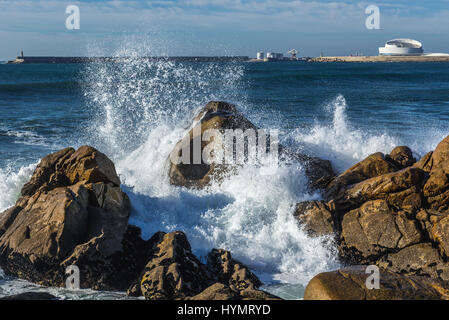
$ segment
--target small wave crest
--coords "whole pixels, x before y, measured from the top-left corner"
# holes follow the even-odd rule
[[[0,198],[0,212],[1,212],[14,204],[17,199],[20,195],[20,191],[24,183],[28,181],[31,176],[33,171],[37,164],[32,164],[27,166],[23,166],[18,170],[11,164],[4,168],[0,168],[0,194],[2,195]]]
[[[370,132],[359,130],[351,126],[347,118],[347,102],[343,95],[338,95],[335,99],[326,105],[325,110],[333,116],[332,121],[330,124],[316,123],[311,130],[297,129],[292,134],[293,138],[297,143],[304,144],[315,154],[320,157],[331,160],[333,166],[339,172],[343,171],[355,163],[362,160],[369,155],[376,152],[381,152],[388,153],[399,144],[398,139],[386,133]]]

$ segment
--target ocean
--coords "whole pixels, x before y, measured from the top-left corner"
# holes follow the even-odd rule
[[[408,145],[418,158],[434,148],[449,132],[449,63],[332,63],[276,62],[269,63],[148,61],[130,59],[121,63],[75,65],[61,64],[0,65],[0,212],[14,204],[22,186],[29,178],[40,159],[47,154],[67,146],[78,147],[87,143],[107,154],[115,163],[125,192],[129,195],[132,205],[131,223],[142,228],[144,238],[148,238],[157,231],[185,231],[195,253],[202,258],[212,248],[230,249],[234,257],[250,267],[265,284],[263,289],[287,299],[302,299],[306,283],[317,273],[336,269],[340,266],[335,246],[329,238],[309,238],[292,216],[295,202],[320,198],[320,194],[307,190],[307,179],[300,165],[281,165],[274,176],[264,176],[255,168],[245,167],[227,180],[200,191],[170,186],[166,172],[165,161],[176,142],[183,136],[194,114],[210,100],[224,100],[234,103],[253,123],[262,128],[279,130],[281,143],[297,151],[330,160],[335,170],[341,172],[374,152],[390,152],[395,146]],[[45,288],[5,275],[0,269],[0,296],[28,291],[46,291],[66,299],[127,299],[123,293],[97,292],[90,290],[71,291],[57,288]]]

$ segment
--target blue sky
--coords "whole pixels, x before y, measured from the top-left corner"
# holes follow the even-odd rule
[[[358,52],[369,55],[377,55],[377,48],[389,39],[401,37],[414,38],[423,42],[425,52],[449,52],[449,0],[390,0],[363,1],[251,0],[179,0],[131,1],[109,0],[71,1],[50,0],[44,1],[0,0],[0,60],[12,59],[22,50],[28,55],[56,55],[60,56],[136,54],[157,55],[243,55],[254,56],[258,50],[285,52],[293,48],[300,50],[300,56],[317,56],[322,52],[326,55],[345,55]],[[71,4],[78,5],[81,13],[81,30],[66,30],[65,25],[65,7]],[[377,5],[381,10],[380,30],[369,30],[365,28],[365,8],[369,5]]]

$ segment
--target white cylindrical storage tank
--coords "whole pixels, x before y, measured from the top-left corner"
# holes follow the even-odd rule
[[[264,59],[264,52],[257,52],[257,59],[261,60]]]
[[[271,52],[267,52],[267,58],[271,59],[275,58],[275,54]]]

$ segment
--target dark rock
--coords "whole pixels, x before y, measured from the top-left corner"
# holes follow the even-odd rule
[[[149,241],[149,260],[145,267],[141,277],[128,288],[128,294],[134,296],[144,295],[145,299],[152,300],[177,299],[210,300],[209,299],[231,300],[254,299],[260,300],[269,299],[280,299],[258,289],[262,284],[258,278],[245,266],[233,258],[229,252],[221,249],[214,249],[207,255],[207,264],[202,264],[193,254],[188,241],[184,233],[178,231],[166,234],[162,232],[156,233]]]
[[[214,249],[207,255],[207,265],[214,278],[219,282],[226,284],[233,290],[239,292],[249,289],[255,289],[262,285],[259,279],[245,266],[238,261],[233,259],[230,252],[222,249]]]
[[[307,285],[304,296],[304,300],[433,300],[448,299],[449,297],[446,289],[448,284],[442,281],[425,277],[406,277],[386,270],[380,269],[380,289],[368,289],[365,284],[367,279],[370,274],[365,273],[366,266],[355,267],[342,269],[336,271],[321,273],[314,277]]]
[[[150,300],[173,299],[182,299],[189,296],[193,296],[207,288],[210,284],[210,278],[201,262],[195,257],[191,251],[190,245],[185,235],[181,232],[167,233],[169,234],[159,233],[155,234],[149,242],[153,243],[150,255],[150,259],[144,269],[143,275],[141,279],[141,290],[146,299]]]

